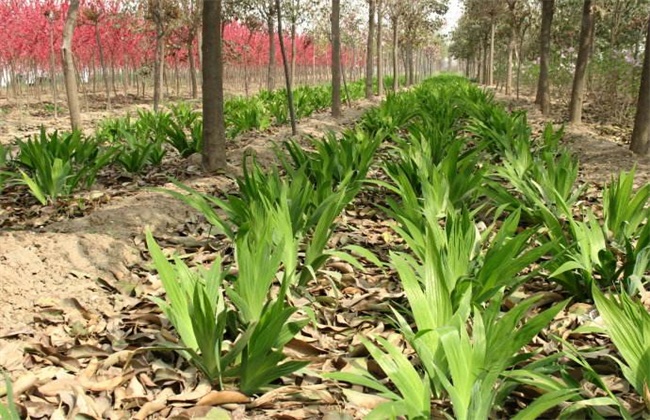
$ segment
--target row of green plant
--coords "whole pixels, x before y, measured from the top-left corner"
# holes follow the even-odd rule
[[[370,136],[359,129],[345,133],[340,139],[333,135],[320,139],[313,139],[314,152],[306,152],[294,141],[285,142],[283,149],[277,151],[282,163],[282,176],[279,170],[264,171],[253,161],[245,162],[243,175],[238,181],[240,193],[222,198],[202,194],[180,184],[181,191],[161,190],[184,201],[204,214],[207,220],[227,236],[234,246],[234,260],[230,267],[218,259],[209,270],[191,270],[177,257],[172,264],[165,259],[152,237],[148,234],[148,247],[167,294],[167,300],[156,300],[179,334],[183,345],[177,350],[200,369],[215,386],[222,388],[236,381],[240,391],[250,394],[263,390],[280,377],[304,367],[307,363],[286,360],[283,348],[313,316],[310,310],[297,311],[289,302],[288,296],[303,288],[330,257],[338,256],[360,267],[358,262],[342,251],[327,249],[327,244],[333,232],[335,219],[361,189],[381,136]]]
[[[391,252],[390,265],[398,272],[408,303],[405,310],[394,309],[394,321],[422,365],[416,368],[395,345],[381,338],[363,343],[394,385],[392,389],[366,371],[329,374],[330,377],[369,387],[391,401],[374,410],[371,417],[431,418],[431,399],[449,399],[456,419],[497,418],[509,395],[523,384],[537,387],[542,394],[517,414],[515,418],[534,418],[561,404],[560,417],[583,416],[602,418],[603,406],[615,407],[617,416],[633,417],[576,349],[554,336],[564,350],[544,357],[523,351],[533,338],[565,307],[567,300],[532,316],[528,315],[542,295],[529,297],[503,313],[503,301],[529,279],[555,280],[572,298],[586,299],[592,296],[605,322],[605,330],[622,356],[616,359],[625,377],[642,398],[650,382],[650,342],[648,334],[650,315],[635,295],[644,285],[647,266],[648,186],[633,192],[634,172],[621,174],[603,190],[603,223],[589,210],[578,205],[582,188],[577,187],[578,163],[559,143],[562,133],[548,126],[538,139],[533,139],[524,114],[509,114],[488,95],[460,79],[438,79],[408,93],[387,100],[386,107],[370,113],[364,120],[365,126],[401,135],[382,165],[389,181],[375,182],[394,194],[383,210],[399,223],[394,231],[408,244],[405,250]],[[585,393],[581,380],[591,382],[603,395],[596,397]],[[606,298],[599,288],[618,291],[619,297]],[[570,368],[582,368],[581,378],[575,379]]]
[[[553,409],[561,417],[633,416],[587,361],[588,353],[599,349],[578,349],[546,329],[569,300],[547,307],[539,294],[517,302],[514,293],[531,279],[557,283],[569,299],[594,299],[606,327],[590,327],[592,333],[607,334],[619,352],[615,359],[623,375],[642,399],[650,382],[650,315],[639,301],[638,292],[645,287],[648,258],[648,187],[633,191],[633,172],[620,174],[603,192],[603,217],[599,220],[582,202],[576,161],[560,144],[562,132],[549,126],[534,139],[523,113],[508,114],[491,96],[458,77],[437,77],[408,92],[392,95],[379,107],[366,115],[355,130],[314,141],[310,152],[288,142],[279,153],[283,171],[264,172],[252,162],[239,180],[239,193],[222,198],[203,195],[181,186],[186,193],[168,192],[190,204],[230,238],[235,249],[234,272],[217,261],[212,270],[237,273],[212,282],[208,276],[187,268],[179,259],[170,267],[150,237],[149,244],[158,272],[178,270],[164,280],[168,298],[159,302],[180,334],[187,359],[201,368],[219,388],[233,382],[247,393],[263,390],[278,377],[269,374],[253,388],[244,368],[252,351],[244,350],[262,341],[277,351],[264,367],[289,366],[282,374],[303,366],[286,360],[281,353],[289,328],[294,335],[311,311],[304,307],[300,318],[289,304],[291,294],[300,293],[329,257],[336,256],[362,268],[350,254],[397,272],[407,303],[393,302],[392,321],[417,356],[415,365],[394,343],[380,337],[364,337],[363,343],[391,383],[362,370],[325,376],[371,389],[390,400],[370,413],[373,418],[431,418],[433,399],[450,403],[453,419],[495,418],[507,412],[508,398],[522,386],[534,387],[539,396],[517,413],[516,418],[534,418]],[[380,261],[371,251],[354,245],[337,251],[326,248],[337,217],[361,189],[371,189],[387,197],[380,210],[396,221],[395,233],[403,239],[404,248],[391,251],[389,261]],[[292,313],[297,323],[288,328],[289,318],[280,317],[270,340],[253,336],[258,321],[277,307]],[[203,365],[228,353],[219,343],[232,342],[238,353],[219,363],[219,372],[229,372],[226,379],[207,373]],[[530,346],[533,338],[542,332],[562,350],[547,355]],[[368,170],[378,156],[384,178],[367,180]],[[220,317],[235,319],[230,330],[222,328],[201,329],[199,324],[218,325]],[[209,345],[197,347],[191,337],[212,337]],[[595,396],[585,391],[585,381],[600,391]],[[195,288],[180,295],[174,290],[190,285]],[[260,253],[251,258],[251,242]],[[205,312],[207,303],[218,309]]]
[[[175,149],[183,159],[202,150],[202,115],[185,102],[170,106],[169,111],[155,113],[147,110],[139,110],[136,116],[104,120],[92,137],[78,132],[69,133],[56,131],[48,134],[43,127],[40,134],[16,142],[15,159],[10,158],[8,149],[0,146],[0,189],[12,181],[26,184],[33,195],[44,205],[84,188],[90,188],[103,168],[113,165],[130,174],[140,174],[152,167],[160,166],[169,149]],[[288,111],[285,91],[262,92],[251,98],[235,98],[225,102],[226,132],[231,137],[252,129],[263,130],[269,128],[272,123],[283,124],[287,122]],[[297,114],[300,119],[328,107],[331,101],[331,90],[329,86],[297,87],[294,92]],[[363,96],[363,81],[351,83],[347,89],[354,100]]]

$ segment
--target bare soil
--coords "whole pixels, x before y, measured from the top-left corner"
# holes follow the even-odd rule
[[[197,219],[199,215],[181,202],[159,192],[131,187],[114,195],[106,189],[100,193],[106,198],[81,218],[52,218],[37,216],[31,228],[28,223],[0,230],[0,369],[6,370],[14,381],[29,375],[31,363],[23,363],[22,349],[45,340],[53,349],[58,344],[74,342],[75,334],[89,334],[105,327],[109,320],[122,318],[121,311],[138,305],[134,290],[142,285],[146,263],[143,242],[145,228],[151,229],[158,238],[166,238],[174,245],[186,223]],[[246,133],[229,145],[229,174],[217,177],[204,177],[198,173],[199,160],[194,156],[181,164],[186,170],[197,175],[183,180],[186,184],[204,191],[227,191],[233,188],[235,175],[240,173],[243,156],[253,155],[265,167],[275,163],[274,146],[292,136],[289,127],[275,127],[265,132]],[[7,112],[0,126],[0,142],[8,143],[17,136],[36,133],[42,123],[50,128],[66,129],[66,119],[27,113],[16,107]],[[376,102],[361,100],[345,111],[345,115],[337,121],[324,111],[300,122],[299,138],[322,135],[328,131],[339,131],[357,121],[365,111]],[[136,104],[115,109],[111,112],[95,111],[83,114],[84,122],[91,126],[107,116],[123,115],[147,104]],[[19,394],[35,386],[31,385],[25,389],[18,389]],[[47,410],[48,417],[54,413]]]
[[[638,186],[650,182],[650,157],[639,156],[629,151],[629,143],[631,136],[631,127],[623,127],[599,123],[598,115],[592,115],[589,108],[585,108],[583,119],[585,123],[578,125],[567,125],[566,103],[553,102],[552,113],[549,117],[544,117],[534,103],[534,96],[521,96],[519,100],[507,97],[497,92],[496,97],[510,109],[522,109],[527,111],[528,121],[536,130],[542,130],[546,123],[551,123],[556,127],[565,126],[565,132],[564,141],[580,160],[581,180],[600,186],[610,181],[611,177],[621,171],[629,171],[636,167],[636,182]]]

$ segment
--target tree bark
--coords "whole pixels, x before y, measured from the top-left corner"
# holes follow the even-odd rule
[[[56,81],[56,62],[54,46],[53,27],[53,21],[52,21],[54,17],[53,12],[49,12],[47,17],[50,24],[49,37],[50,35],[50,83],[53,100],[54,112],[54,118],[58,120],[58,95]]]
[[[414,49],[413,45],[410,40],[406,46],[406,62],[408,69],[408,77],[407,86],[411,86],[415,83],[414,54]]]
[[[399,67],[398,54],[399,56],[398,45],[399,40],[398,35],[398,28],[399,18],[394,15],[392,24],[393,28],[392,39],[393,44],[392,47],[392,54],[393,76],[393,91],[396,92],[399,88]]]
[[[384,93],[383,72],[382,51],[382,16],[383,18],[382,9],[382,0],[377,0],[377,80],[378,90],[377,92],[378,96],[382,96]]]
[[[275,87],[275,56],[276,52],[275,47],[275,41],[274,10],[273,1],[269,5],[267,20],[267,27],[269,42],[269,59],[267,75],[267,90],[272,91]]]
[[[99,22],[95,22],[95,36],[98,49],[100,64],[106,94],[107,106],[107,110],[111,111],[111,106],[110,89],[109,85],[108,72],[105,63],[103,51],[100,34],[99,27]]]
[[[366,66],[365,95],[366,99],[371,99],[373,95],[373,54],[374,40],[375,24],[376,4],[376,0],[368,0],[369,6],[368,29],[366,60]]]
[[[340,33],[340,0],[332,0],[331,23],[332,55],[331,69],[332,77],[332,107],[331,112],[333,117],[338,118],[341,116],[341,65],[340,52],[341,48]]]
[[[580,36],[580,42],[573,83],[569,111],[570,116],[569,121],[573,124],[581,123],[584,92],[586,81],[586,73],[594,39],[594,32],[595,18],[591,0],[584,0],[581,31]]]
[[[297,126],[295,110],[293,101],[292,82],[290,72],[290,68],[282,35],[282,16],[280,4],[280,0],[275,0],[275,6],[277,14],[278,26],[279,41],[283,64],[286,86],[286,90],[290,119],[292,131],[292,135],[297,135]]]
[[[63,62],[63,70],[67,95],[68,105],[71,121],[71,127],[73,131],[81,129],[81,119],[79,102],[77,89],[77,85],[72,48],[72,40],[78,14],[79,0],[70,0],[68,11],[65,22],[63,32],[62,50]]]
[[[649,16],[642,73],[639,93],[633,131],[631,139],[630,149],[635,153],[642,155],[647,155],[650,147],[650,18]]]
[[[546,115],[550,114],[550,97],[549,74],[550,48],[552,23],[555,6],[555,0],[542,0],[542,15],[540,45],[540,71],[537,90],[536,102],[540,107],[542,114]]]
[[[203,125],[203,142],[202,161],[204,170],[208,172],[216,172],[226,168],[226,145],[224,111],[223,82],[222,37],[221,29],[222,15],[222,0],[205,1],[203,6],[202,49],[202,87]]]
[[[189,40],[187,46],[188,56],[188,60],[189,68],[191,83],[191,94],[193,99],[196,99],[198,96],[198,90],[196,72],[196,68],[193,51],[193,36],[190,41]]]
[[[156,36],[155,57],[154,62],[154,83],[153,106],[154,113],[156,112],[161,104],[164,78],[164,42],[162,34],[158,33]]]
[[[508,97],[512,94],[513,74],[513,58],[516,42],[516,37],[515,30],[514,26],[512,26],[509,37],[508,46],[507,68],[506,73],[506,79],[505,92]]]
[[[488,67],[487,78],[487,85],[491,87],[494,83],[494,58],[495,38],[496,24],[494,19],[492,17],[490,27],[490,46]]]
[[[291,61],[290,74],[290,78],[292,85],[295,85],[295,78],[296,58],[297,54],[296,35],[297,28],[296,27],[296,22],[295,11],[292,11],[292,18],[290,30],[291,44]]]

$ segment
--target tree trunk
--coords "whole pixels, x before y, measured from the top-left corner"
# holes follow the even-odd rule
[[[198,96],[198,91],[195,64],[193,50],[193,41],[194,37],[191,37],[191,40],[187,43],[189,69],[191,82],[191,94],[193,99],[196,99]]]
[[[407,61],[406,61],[408,68],[408,80],[407,85],[410,86],[414,84],[415,82],[414,56],[414,49],[413,45],[410,41],[406,47],[406,55]]]
[[[382,9],[382,0],[377,0],[377,80],[378,90],[377,92],[378,96],[382,96],[384,94],[383,73],[382,50]]]
[[[513,25],[510,32],[508,44],[508,53],[507,62],[506,79],[505,92],[508,97],[512,94],[513,72],[513,57],[516,44],[516,35],[514,25]]]
[[[392,24],[393,28],[392,39],[392,54],[393,76],[393,91],[396,92],[399,88],[399,73],[398,64],[399,66],[398,57],[398,24],[399,20],[397,16],[394,16]]]
[[[107,104],[107,110],[111,111],[111,105],[110,90],[108,76],[107,67],[106,69],[100,34],[98,21],[94,24],[95,28],[95,37],[98,48],[99,57],[103,80],[105,89]]]
[[[542,0],[542,15],[540,45],[540,72],[538,82],[537,93],[535,102],[539,105],[543,115],[550,115],[550,97],[549,74],[550,48],[552,23],[555,6],[555,0]]]
[[[294,12],[294,16],[292,16],[291,26],[290,30],[291,42],[291,61],[290,74],[290,78],[292,85],[295,85],[295,79],[296,57],[297,53],[296,38],[296,23],[295,10]],[[277,8],[277,3],[276,6]]]
[[[290,72],[289,64],[282,35],[282,15],[280,5],[280,0],[275,0],[275,6],[277,14],[279,41],[283,64],[286,86],[286,90],[290,119],[292,131],[292,135],[297,135],[297,125],[294,105],[293,101],[292,82]]]
[[[591,0],[584,0],[579,50],[576,65],[569,109],[570,118],[569,119],[570,123],[575,124],[580,123],[582,118],[582,108],[588,63],[594,39],[594,32],[595,18]]]
[[[153,106],[154,113],[156,112],[161,104],[163,87],[164,69],[164,33],[162,29],[158,27],[156,37],[155,55],[154,64],[154,83]]]
[[[341,65],[340,52],[341,48],[340,33],[340,0],[332,0],[331,27],[332,51],[332,61],[331,65],[332,81],[332,116],[338,119],[341,115]]]
[[[269,42],[269,59],[267,77],[267,90],[272,91],[275,87],[275,42],[274,19],[273,6],[271,2],[268,12],[267,22],[268,28],[267,27]]]
[[[68,106],[70,114],[72,130],[81,130],[81,119],[79,102],[77,88],[77,82],[75,72],[73,55],[72,50],[72,40],[78,14],[79,0],[70,0],[68,11],[65,22],[63,32],[62,50],[63,62],[63,70],[68,102]]]
[[[633,152],[642,155],[647,155],[649,150],[650,142],[650,19],[649,17],[648,24],[642,73],[639,93],[638,97],[636,113],[630,148]]]
[[[222,0],[204,1],[202,16],[204,22],[202,29],[202,76],[203,125],[203,142],[202,161],[204,170],[208,172],[216,172],[226,168],[226,144],[224,114],[222,45],[221,23],[222,19]]]
[[[53,101],[54,113],[54,118],[58,120],[58,95],[56,81],[56,62],[54,46],[53,27],[51,20],[50,21],[50,78],[50,83]]]
[[[366,99],[371,99],[373,95],[373,54],[374,40],[375,24],[376,4],[376,0],[368,0],[369,6],[368,31],[367,39],[366,62],[366,66],[365,95]]]
[[[495,41],[495,37],[496,23],[493,17],[491,21],[490,34],[490,47],[488,67],[487,78],[487,85],[491,87],[494,83],[494,55]]]

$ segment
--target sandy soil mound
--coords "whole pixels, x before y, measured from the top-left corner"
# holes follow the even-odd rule
[[[94,280],[98,278],[125,279],[129,274],[129,267],[139,259],[138,252],[123,241],[117,240],[108,235],[88,233],[74,234],[21,232],[0,232],[0,336],[25,328],[32,320],[39,306],[44,307],[63,299],[74,298],[82,305],[101,311],[112,309],[109,295],[100,288]]]

